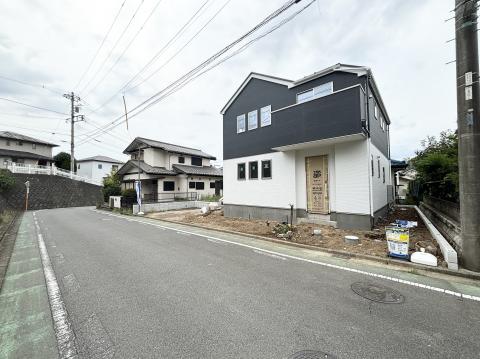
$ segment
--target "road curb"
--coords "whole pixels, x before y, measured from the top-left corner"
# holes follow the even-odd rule
[[[207,227],[196,224],[187,223],[176,221],[140,216],[134,216],[137,217],[146,218],[158,221],[188,226],[220,232],[258,239],[275,243],[301,248],[313,250],[320,252],[327,253],[339,258],[346,259],[344,257],[362,259],[390,265],[397,265],[403,267],[430,272],[444,274],[469,279],[480,280],[480,275],[472,272],[467,272],[464,270],[453,271],[445,268],[431,267],[415,263],[402,261],[390,258],[383,258],[369,255],[353,253],[345,251],[323,248],[315,246],[276,239],[263,236],[230,230]]]

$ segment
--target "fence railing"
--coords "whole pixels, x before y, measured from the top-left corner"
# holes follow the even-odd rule
[[[198,199],[198,194],[195,192],[171,192],[173,193],[165,192],[159,193],[151,193],[143,195],[143,202],[146,203],[168,202],[177,201],[182,201],[189,200],[193,201]]]
[[[11,162],[7,163],[7,169],[13,173],[34,174],[54,175],[72,179],[75,180],[102,186],[103,184],[90,178],[78,175],[72,172],[62,169],[58,168],[54,165],[50,166],[38,165],[26,164]]]

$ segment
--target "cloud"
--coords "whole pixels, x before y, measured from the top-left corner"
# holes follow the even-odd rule
[[[443,21],[449,14],[451,2],[434,0],[396,0],[388,1],[328,0],[319,1],[287,25],[259,41],[247,50],[194,81],[187,86],[130,121],[128,133],[124,124],[98,138],[101,142],[81,145],[76,149],[79,157],[101,154],[122,159],[121,152],[133,136],[142,136],[199,148],[222,159],[222,120],[220,110],[249,72],[256,71],[292,79],[296,79],[340,62],[371,66],[392,122],[391,130],[392,158],[410,157],[420,145],[420,140],[448,128],[455,128],[455,66],[446,66],[445,62],[454,58],[454,46],[444,42],[453,36],[453,26]],[[25,81],[49,85],[65,92],[72,91],[91,60],[119,8],[118,0],[69,2],[54,0],[37,2],[5,2],[0,16],[0,74]],[[89,105],[84,107],[92,122],[78,125],[78,135],[89,133],[97,126],[107,124],[124,112],[121,92],[96,114],[90,112],[118,92],[181,27],[201,5],[197,0],[181,1],[163,0],[155,13],[132,45],[107,77],[93,92],[84,91],[79,94]],[[282,4],[285,0],[245,1],[232,0],[185,49],[148,81],[125,94],[128,108],[132,108],[163,88],[249,29]],[[68,111],[69,105],[65,98],[49,92],[0,80],[0,94],[40,106]],[[204,25],[226,1],[210,1],[199,18],[151,67],[151,72],[164,63]],[[111,49],[139,2],[126,2],[117,22],[94,64],[82,83],[87,83]],[[2,116],[0,123],[33,128],[26,134],[38,137],[44,136],[33,129],[54,130],[68,133],[68,124],[54,120]],[[145,1],[130,28],[100,72],[100,77],[116,60],[157,2]],[[26,110],[11,104],[0,103],[0,112],[20,112]],[[62,144],[59,150],[68,150],[67,138],[47,135],[47,139]]]

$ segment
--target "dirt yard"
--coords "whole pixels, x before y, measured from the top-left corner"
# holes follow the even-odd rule
[[[387,257],[387,245],[384,227],[397,220],[418,221],[418,227],[410,228],[410,253],[415,252],[415,243],[422,242],[421,246],[430,245],[435,252],[441,266],[443,259],[437,243],[434,241],[424,223],[413,208],[396,208],[371,231],[349,230],[338,229],[328,226],[309,224],[294,225],[292,238],[284,240],[313,246],[381,257]],[[273,232],[273,228],[278,222],[271,221],[230,218],[224,217],[221,211],[215,211],[206,216],[202,215],[199,209],[187,210],[153,213],[147,215],[147,217],[203,226],[208,228],[229,230],[279,239]],[[356,245],[346,244],[343,239],[347,235],[354,235],[359,237],[360,243]],[[321,229],[321,236],[313,235],[313,229]]]

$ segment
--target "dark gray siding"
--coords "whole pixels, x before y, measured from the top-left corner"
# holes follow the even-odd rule
[[[376,119],[374,115],[374,106],[375,102],[379,103],[378,98],[370,87],[369,94],[373,96],[373,97],[369,99],[369,114],[370,118],[369,123],[370,128],[369,129],[372,142],[387,158],[390,158],[389,153],[389,136],[388,132],[389,130],[389,126],[383,131],[380,125],[380,119]],[[386,116],[380,105],[378,107],[379,112],[385,120]]]
[[[296,94],[333,80],[334,91],[359,84],[357,75],[346,73],[334,73],[327,76],[320,78],[290,89],[286,86],[257,79],[252,79],[243,90],[224,114],[223,128],[224,136],[224,159],[228,159],[271,152],[274,147],[352,134],[361,132],[361,108],[359,91],[358,87],[333,95],[318,99],[276,112],[274,111],[296,103]],[[237,116],[243,114],[247,115],[248,111],[257,110],[267,105],[272,105],[272,125],[237,134],[236,129]]]

